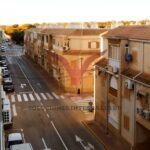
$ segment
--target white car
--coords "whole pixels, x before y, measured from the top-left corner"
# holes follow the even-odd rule
[[[9,149],[12,145],[23,144],[24,142],[24,135],[21,133],[10,133],[8,136],[8,147]]]
[[[26,143],[22,144],[12,145],[10,148],[10,150],[33,150],[32,145],[29,143]]]

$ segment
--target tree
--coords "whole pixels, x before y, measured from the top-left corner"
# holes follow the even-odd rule
[[[14,31],[11,35],[11,39],[17,44],[18,44],[22,45],[24,40],[24,31]]]
[[[30,28],[33,28],[37,26],[30,24],[24,24],[20,26],[18,24],[14,24],[14,25],[6,27],[5,29],[5,33],[11,36],[11,39],[17,44],[21,44],[22,46],[24,39],[24,31]]]

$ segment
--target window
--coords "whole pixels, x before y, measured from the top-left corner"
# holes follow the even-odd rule
[[[46,36],[46,41],[48,44],[48,36]]]
[[[109,89],[109,93],[114,96],[117,97],[117,90],[111,87]]]
[[[55,39],[52,39],[52,43],[55,44]]]
[[[42,42],[44,42],[44,36],[42,36]]]
[[[88,48],[99,48],[99,42],[88,42]]]
[[[128,116],[126,115],[124,115],[123,120],[123,125],[125,129],[129,131],[130,127],[130,120]]]
[[[114,96],[117,97],[118,89],[118,83],[116,78],[112,76],[110,80],[110,82],[109,93]]]
[[[110,46],[109,51],[109,58],[110,58],[114,59],[119,60],[119,47],[115,46]]]
[[[124,97],[128,100],[130,100],[130,90],[128,89],[126,85],[124,85]]]

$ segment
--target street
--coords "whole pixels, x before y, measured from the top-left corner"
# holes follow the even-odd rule
[[[94,136],[88,131],[82,123],[84,116],[83,112],[79,110],[76,106],[64,97],[61,94],[58,89],[53,87],[53,79],[48,76],[48,74],[42,74],[40,67],[39,69],[27,58],[22,54],[22,48],[17,48],[17,46],[14,48],[8,48],[6,54],[10,72],[12,77],[15,88],[15,92],[7,94],[10,100],[12,105],[13,119],[13,128],[5,131],[6,133],[11,132],[23,132],[24,134],[25,142],[32,143],[33,149],[38,150],[50,149],[53,150],[102,150],[103,148],[102,144],[98,143]]]

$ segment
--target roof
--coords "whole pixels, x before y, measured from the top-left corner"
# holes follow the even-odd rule
[[[3,101],[3,105],[10,105],[10,103],[9,99],[4,99]]]
[[[123,71],[122,74],[123,75],[135,80],[138,82],[140,82],[147,85],[150,85],[150,75],[145,73],[141,73],[141,75],[139,71],[136,71],[131,69],[127,69]]]
[[[100,67],[105,68],[107,66],[108,62],[109,61],[105,58],[103,57],[101,58],[100,56],[99,60],[94,64]]]
[[[12,145],[11,150],[33,150],[33,149],[30,143],[26,143],[22,144]]]
[[[3,111],[7,111],[11,110],[10,105],[8,103],[7,105],[3,105]]]
[[[138,71],[131,69],[125,69],[121,74],[130,78],[132,78],[136,76],[136,75],[140,73],[140,71]]]
[[[12,133],[8,135],[8,141],[13,141],[20,140],[24,140],[22,138],[22,134],[20,133]]]
[[[77,36],[82,36],[80,35],[85,36],[90,36],[99,35],[109,30],[110,29],[45,29],[34,28],[27,30],[33,32],[38,32],[48,34],[64,35]]]
[[[150,85],[150,75],[143,73],[141,74],[134,79],[145,84]]]
[[[104,36],[104,37],[111,38],[129,39],[133,39],[146,40],[150,40],[150,26],[122,26],[118,27],[114,29],[108,31]]]

